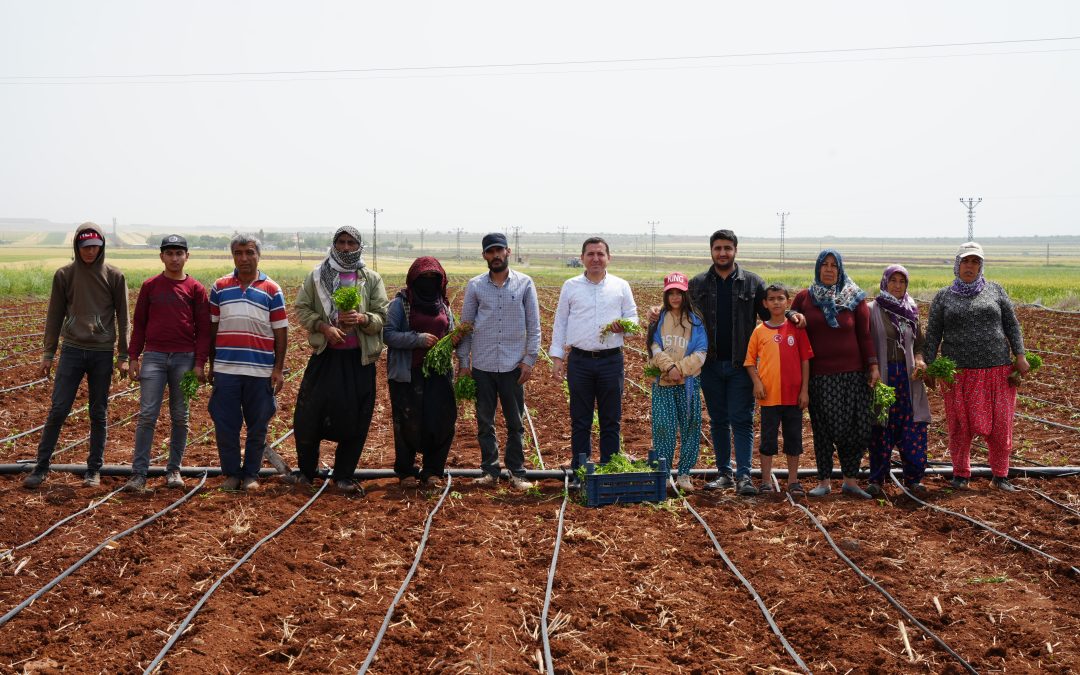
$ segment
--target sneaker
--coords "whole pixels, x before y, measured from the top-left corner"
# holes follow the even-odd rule
[[[133,474],[129,480],[125,484],[122,489],[126,492],[142,493],[147,491],[146,484],[146,476],[137,474]]]
[[[748,477],[737,480],[737,494],[741,496],[755,496],[759,494],[758,490],[754,485],[752,480]]]
[[[97,487],[101,485],[100,473],[96,471],[87,471],[84,475],[83,486],[88,487]]]
[[[690,493],[694,491],[694,487],[691,479],[689,475],[679,475],[676,481],[676,485],[683,493]]]
[[[276,450],[267,445],[264,450],[264,457],[271,466],[281,475],[288,475],[291,473],[291,469]]]
[[[399,487],[404,490],[405,489],[414,489],[419,487],[419,479],[414,476],[399,477]]]
[[[40,473],[35,471],[28,475],[23,482],[23,487],[27,489],[36,489],[46,480],[47,474],[45,473]]]
[[[227,476],[220,488],[227,491],[235,491],[240,490],[241,480],[238,476]]]
[[[528,490],[534,486],[533,482],[527,480],[526,478],[512,475],[510,479],[510,486],[514,489],[522,491]]]
[[[583,487],[582,482],[575,476],[570,479],[568,483],[568,490],[576,490],[580,491]]]
[[[771,481],[762,480],[760,485],[759,492],[761,494],[772,494],[776,493],[776,489]]]
[[[335,485],[338,490],[344,494],[358,494],[362,497],[365,493],[364,489],[354,480],[349,479],[345,480],[336,480]]]
[[[843,494],[862,499],[873,499],[873,496],[868,492],[856,485],[844,483],[841,489]]]
[[[822,497],[829,494],[831,491],[831,484],[827,482],[820,482],[817,486],[811,489],[808,493],[809,496],[814,497]]]
[[[473,480],[472,483],[478,486],[492,486],[498,483],[498,476],[493,474],[489,474],[485,473],[482,477]]]
[[[165,478],[166,482],[166,487],[173,489],[181,489],[185,487],[185,483],[181,475],[179,470],[172,470],[166,472]]]
[[[870,482],[865,490],[872,498],[885,498],[886,496],[885,492],[882,486],[876,483]]]
[[[920,481],[915,483],[907,484],[906,486],[909,492],[913,493],[915,496],[920,497],[927,495],[929,493],[929,489],[924,485]]]
[[[733,478],[729,475],[721,475],[715,480],[705,483],[704,488],[706,490],[720,490],[733,488],[735,485]]]
[[[252,477],[244,477],[241,483],[241,490],[248,492],[254,492],[259,490],[259,484],[256,478]]]
[[[1019,491],[1017,487],[1011,483],[1007,477],[994,477],[990,484],[992,488],[1008,492],[1014,492]]]
[[[961,477],[955,477],[951,479],[950,484],[953,489],[960,490],[969,490],[969,479]]]

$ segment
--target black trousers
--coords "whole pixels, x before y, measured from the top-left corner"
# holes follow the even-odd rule
[[[454,439],[457,416],[457,409],[451,378],[445,375],[434,375],[424,378],[420,366],[412,369],[410,383],[389,381],[389,389],[392,409],[395,449],[395,460],[394,471],[400,477],[416,476],[422,480],[430,476],[441,476],[444,472],[449,450]],[[415,464],[418,453],[422,458],[422,467],[418,469]]]
[[[321,440],[338,441],[332,475],[332,480],[350,480],[356,470],[368,433],[375,403],[375,364],[362,365],[360,350],[338,350],[327,348],[320,354],[312,355],[301,383],[294,411],[294,434],[299,471],[311,480],[317,474]]]

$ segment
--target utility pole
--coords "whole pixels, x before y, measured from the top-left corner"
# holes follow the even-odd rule
[[[557,229],[560,235],[560,258],[565,257],[566,230],[567,230],[566,226],[558,226]]]
[[[777,214],[780,218],[780,270],[783,271],[785,264],[785,240],[786,220],[786,216],[791,214],[789,212],[778,212]]]
[[[424,236],[427,229],[421,228],[419,229],[420,239],[420,254],[425,256],[424,245]]]
[[[303,262],[301,246],[300,233],[296,231],[295,236],[298,252],[301,265]]]
[[[657,254],[656,249],[656,228],[660,221],[647,221],[651,228],[651,248],[652,264],[654,271],[656,268],[656,258]]]
[[[960,202],[965,205],[968,211],[968,236],[967,241],[974,241],[974,235],[973,231],[974,221],[974,209],[984,200],[981,198],[969,198],[965,202],[964,198],[960,198]]]
[[[512,226],[514,241],[513,249],[515,258],[518,263],[522,261],[519,244],[519,240],[521,227],[519,226]]]
[[[372,214],[373,218],[372,254],[372,261],[373,269],[377,272],[377,215],[385,209],[365,209],[368,213]]]
[[[456,234],[457,252],[456,256],[457,260],[461,260],[461,235],[464,229],[459,227],[455,230]]]

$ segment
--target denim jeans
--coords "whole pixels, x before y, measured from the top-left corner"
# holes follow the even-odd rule
[[[80,383],[85,374],[88,383],[89,413],[91,425],[90,442],[87,466],[89,471],[97,471],[101,468],[107,436],[107,417],[108,395],[111,381],[114,355],[112,351],[95,351],[64,345],[61,349],[55,374],[51,405],[38,446],[35,472],[44,473],[48,471],[53,453],[63,424],[70,412]]]
[[[518,383],[521,374],[520,367],[505,373],[491,372],[473,369],[472,373],[477,385],[476,411],[477,437],[481,452],[481,468],[485,474],[497,476],[500,472],[498,445],[495,429],[495,415],[497,402],[501,402],[507,433],[505,445],[505,461],[510,474],[525,477],[523,441],[524,431],[523,423],[524,391],[523,385]]]
[[[166,471],[178,470],[182,461],[188,434],[188,407],[180,387],[180,381],[186,372],[194,370],[194,352],[172,353],[147,351],[142,355],[140,373],[140,411],[134,439],[133,474],[145,476],[149,467],[155,429],[163,399],[164,387],[168,384],[171,428],[169,457]]]
[[[596,410],[599,424],[600,463],[607,463],[620,448],[621,430],[622,400],[624,384],[624,357],[621,351],[616,354],[595,358],[570,352],[567,368],[567,379],[570,395],[572,468],[577,470],[580,454],[591,458],[591,435],[594,406]]]
[[[732,440],[734,444],[736,466],[736,478],[750,477],[754,436],[753,421],[755,405],[752,380],[744,367],[731,362],[713,360],[705,363],[701,375],[701,386],[710,418],[712,439],[717,469],[720,475],[732,476],[730,463]]]
[[[215,432],[222,472],[227,477],[256,477],[261,467],[269,422],[276,411],[276,402],[273,392],[270,378],[219,373],[214,373],[213,389],[208,408],[215,426]],[[247,428],[244,456],[241,466],[240,445],[241,427],[245,424]]]

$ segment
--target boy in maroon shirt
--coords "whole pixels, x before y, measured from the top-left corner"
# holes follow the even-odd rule
[[[161,406],[165,386],[168,385],[171,423],[170,451],[166,472],[166,486],[181,489],[184,485],[179,471],[188,435],[188,405],[179,385],[186,372],[194,370],[199,382],[206,382],[205,368],[210,348],[210,313],[207,292],[203,285],[183,271],[189,255],[185,237],[170,234],[161,241],[160,257],[165,266],[164,272],[143,282],[135,307],[129,351],[131,361],[130,378],[141,382],[139,419],[136,429],[131,478],[123,489],[138,492],[145,490],[155,427]]]

